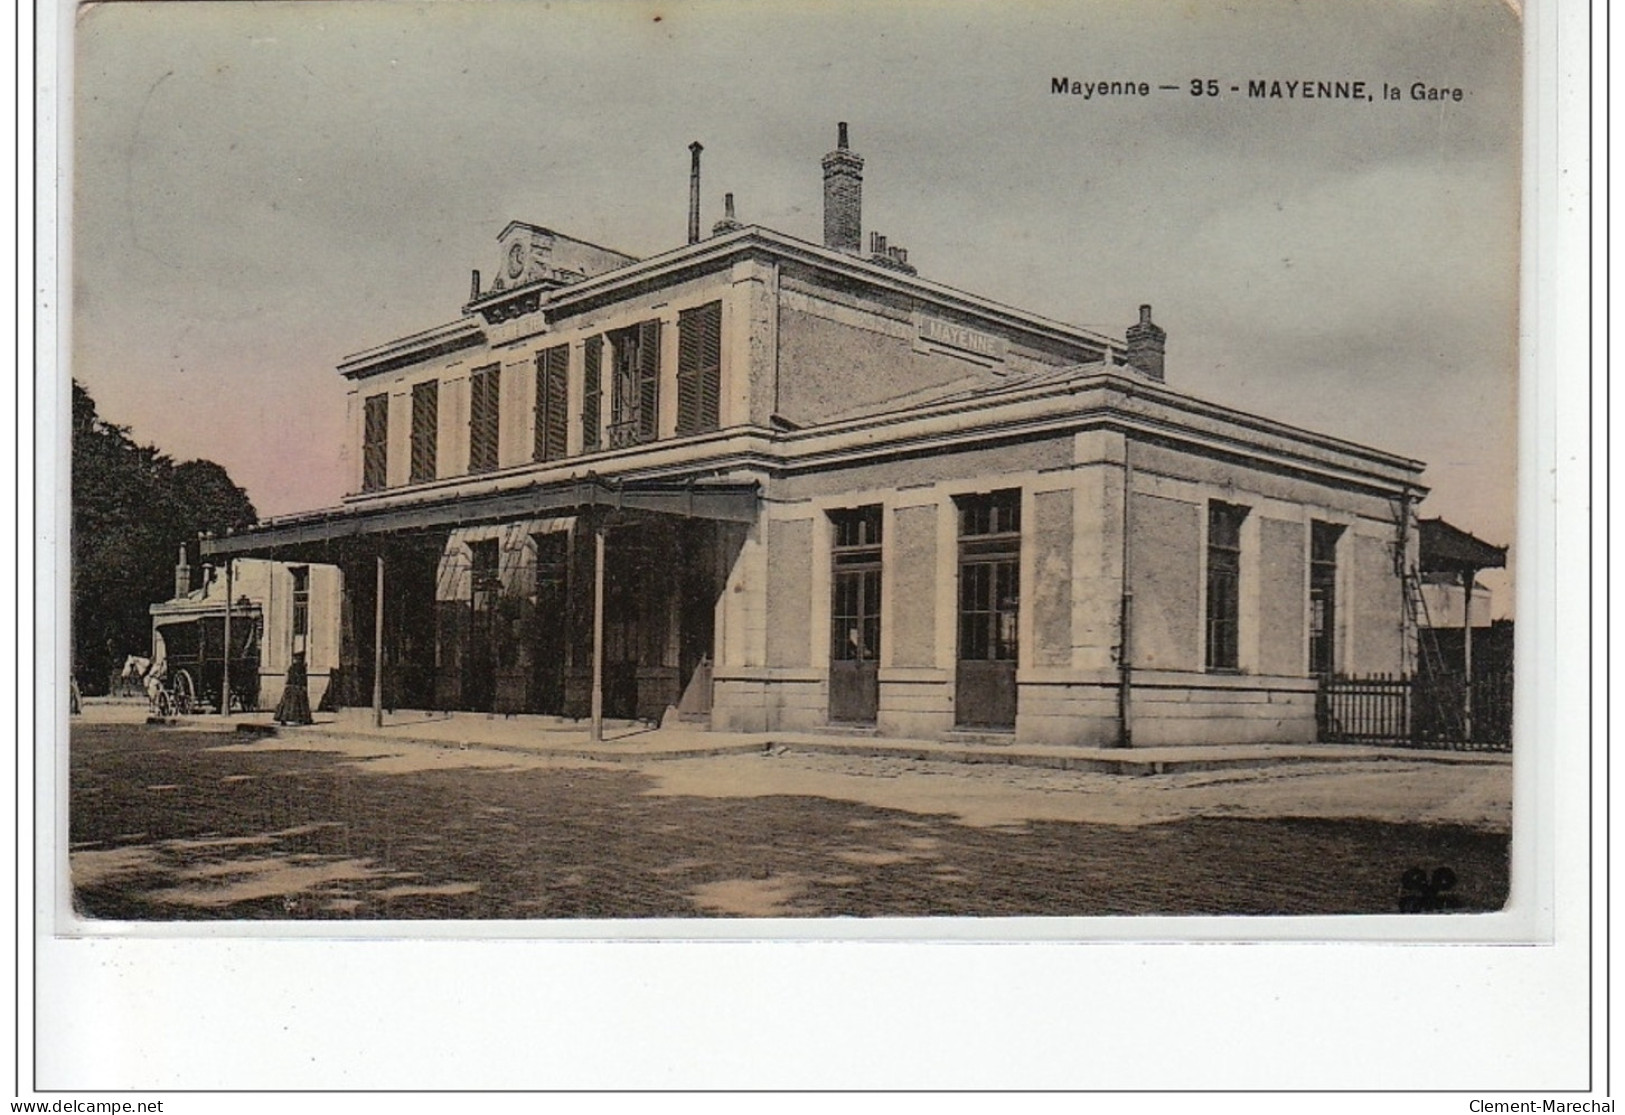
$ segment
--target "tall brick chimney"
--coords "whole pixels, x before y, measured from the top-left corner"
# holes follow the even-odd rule
[[[847,123],[838,123],[838,148],[826,155],[822,162],[824,181],[824,242],[826,247],[856,254],[861,251],[861,197],[863,158],[848,149]]]
[[[1148,303],[1139,307],[1139,321],[1128,328],[1125,334],[1127,364],[1146,376],[1159,382],[1164,381],[1164,367],[1166,332],[1152,322],[1152,308]]]

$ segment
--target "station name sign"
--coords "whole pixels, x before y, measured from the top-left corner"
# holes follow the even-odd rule
[[[917,338],[922,346],[939,347],[956,351],[952,354],[968,354],[986,361],[1004,362],[1007,345],[1004,337],[961,326],[926,314],[915,314]]]

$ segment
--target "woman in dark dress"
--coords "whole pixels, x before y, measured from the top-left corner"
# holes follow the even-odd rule
[[[274,716],[276,723],[291,725],[308,725],[314,723],[309,702],[306,661],[304,652],[296,652],[287,672],[284,689]]]

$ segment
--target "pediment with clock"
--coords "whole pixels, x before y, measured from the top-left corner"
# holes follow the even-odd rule
[[[634,257],[569,237],[540,226],[514,220],[499,235],[497,265],[488,287],[481,288],[477,272],[468,309],[479,311],[489,323],[505,320],[538,310],[542,293],[638,262]]]

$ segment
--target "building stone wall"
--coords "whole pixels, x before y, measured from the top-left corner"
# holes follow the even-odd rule
[[[1010,339],[978,322],[977,331],[1004,337],[1003,359],[992,361],[956,355],[946,348],[921,343],[912,313],[893,306],[886,311],[874,300],[845,299],[803,283],[788,283],[781,289],[778,319],[778,413],[798,425],[812,425],[896,400],[906,406],[912,393],[946,388],[978,389],[997,384],[1003,375],[1039,372],[1087,357],[1087,353],[1050,354],[1010,343]]]
[[[1393,568],[1392,538],[1381,533],[1381,525],[1360,524],[1353,536],[1340,551],[1340,560],[1346,552],[1350,570],[1351,598],[1348,602],[1347,656],[1344,672],[1355,675],[1375,673],[1400,673],[1404,668],[1404,646],[1402,585]]]
[[[1074,492],[1069,489],[1036,493],[1032,499],[1033,516],[1031,565],[1033,590],[1031,597],[1033,643],[1030,664],[1040,666],[1071,666],[1073,655],[1071,596],[1074,534],[1073,523]]]
[[[809,647],[813,603],[810,598],[812,578],[811,561],[813,521],[809,520],[768,520],[767,648],[768,664],[775,667],[807,667],[810,663]]]
[[[1195,502],[1135,492],[1130,496],[1131,572],[1133,599],[1133,662],[1136,668],[1197,671],[1203,669],[1203,649],[1201,645],[1203,594],[1200,577],[1204,543],[1204,508]]]
[[[1260,558],[1258,563],[1261,581],[1260,590],[1259,672],[1268,675],[1300,675],[1307,672],[1307,530],[1302,522],[1261,517],[1259,533]]]
[[[935,505],[898,508],[894,514],[892,543],[885,550],[891,571],[888,615],[891,621],[889,640],[882,636],[890,651],[890,665],[897,667],[931,667],[936,665],[937,620],[935,604],[936,596],[938,509]]]

